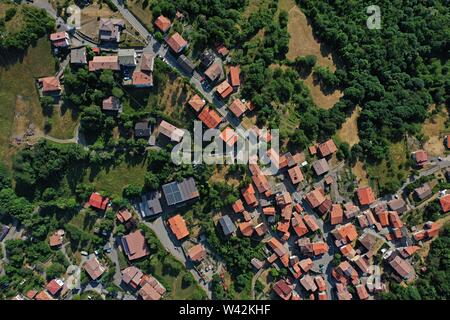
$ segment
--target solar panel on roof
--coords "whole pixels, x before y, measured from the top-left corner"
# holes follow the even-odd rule
[[[178,203],[183,201],[182,195],[179,189],[177,182],[173,182],[162,186],[168,204],[171,205]]]

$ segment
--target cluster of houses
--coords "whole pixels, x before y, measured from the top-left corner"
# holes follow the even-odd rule
[[[394,279],[407,282],[415,279],[415,272],[410,257],[423,245],[423,241],[430,240],[438,235],[440,226],[434,222],[428,221],[422,229],[410,234],[400,218],[402,214],[408,210],[408,205],[402,197],[397,196],[386,202],[378,200],[370,186],[360,187],[355,190],[355,202],[333,203],[323,188],[318,185],[299,198],[298,188],[307,190],[307,186],[300,184],[305,179],[302,172],[305,160],[304,154],[300,153],[293,155],[289,153],[278,155],[271,149],[268,153],[269,158],[275,163],[279,175],[285,176],[296,191],[292,193],[284,189],[280,189],[264,174],[264,170],[257,164],[249,164],[252,182],[241,191],[242,197],[232,205],[233,214],[225,214],[218,220],[218,225],[225,236],[235,236],[250,237],[265,242],[267,246],[267,256],[265,261],[253,257],[251,264],[258,270],[264,267],[285,268],[289,269],[289,276],[276,282],[272,289],[282,299],[298,299],[302,296],[311,299],[325,300],[330,298],[332,287],[327,289],[321,256],[339,253],[341,260],[331,271],[331,276],[336,284],[334,288],[337,298],[343,300],[356,298],[364,300],[373,298],[373,294],[386,290],[386,285],[380,281],[373,281],[374,270],[371,266],[374,258],[380,255]],[[311,166],[318,179],[323,180],[325,186],[336,183],[331,175],[327,175],[330,171],[330,159],[338,150],[332,139],[309,147],[310,155],[319,157]],[[445,213],[450,210],[450,194],[440,197],[441,210]],[[424,199],[432,195],[431,188],[425,191],[415,189],[414,193]],[[419,167],[425,165],[424,157],[415,155]],[[325,229],[330,229],[327,238],[324,234]],[[324,224],[329,224],[331,228],[323,228]],[[355,290],[349,290],[349,286],[353,286]],[[329,247],[331,238],[333,245]]]

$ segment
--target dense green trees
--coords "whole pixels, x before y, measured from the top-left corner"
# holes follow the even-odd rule
[[[449,31],[450,20],[449,7],[442,1],[437,0],[424,3],[412,0],[396,3],[386,0],[378,1],[382,12],[382,27],[379,31],[366,28],[366,2],[361,0],[349,2],[331,2],[324,0],[298,0],[302,8],[313,21],[315,31],[322,41],[332,46],[336,54],[341,59],[340,68],[335,74],[344,89],[344,96],[341,101],[349,101],[353,105],[360,104],[363,109],[358,121],[361,153],[358,155],[370,161],[378,161],[388,156],[387,144],[391,141],[397,141],[407,132],[415,134],[418,128],[415,124],[423,122],[426,116],[426,110],[431,103],[443,103],[450,93],[450,78],[448,77]],[[338,112],[342,112],[341,106],[337,104],[334,108]]]
[[[23,26],[21,30],[17,32],[10,32],[7,27],[7,23],[0,24],[0,33],[3,35],[0,38],[0,51],[13,49],[24,50],[39,38],[44,35],[54,30],[55,26],[54,20],[45,12],[45,10],[29,6],[21,6],[17,8],[11,8],[7,10],[3,19],[6,21],[11,20],[15,15],[20,13],[22,18]]]
[[[404,287],[394,283],[390,284],[390,292],[382,294],[380,298],[394,300],[448,300],[450,296],[450,225],[447,224],[441,231],[441,235],[431,243],[431,247],[428,255],[426,259],[426,271],[420,273],[420,277],[411,285]]]

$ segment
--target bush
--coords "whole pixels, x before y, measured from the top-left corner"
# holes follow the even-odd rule
[[[5,21],[9,21],[16,15],[17,11],[18,10],[14,7],[12,8],[10,8],[6,10],[5,15]]]
[[[189,272],[188,272],[184,274],[182,278],[182,288],[187,288],[193,284],[195,279],[194,279],[193,275]]]

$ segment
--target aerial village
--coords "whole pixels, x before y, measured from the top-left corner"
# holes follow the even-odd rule
[[[420,228],[408,228],[400,218],[424,203],[438,199],[443,213],[450,212],[450,193],[435,188],[434,178],[419,184],[409,194],[405,186],[395,194],[377,199],[371,186],[355,184],[351,196],[340,194],[339,182],[341,178],[342,168],[336,158],[338,149],[333,139],[328,139],[301,152],[278,154],[270,148],[267,155],[278,171],[273,176],[265,174],[265,167],[253,163],[247,166],[252,182],[239,192],[241,196],[222,216],[215,218],[216,227],[224,237],[247,237],[265,244],[265,259],[251,258],[255,276],[268,269],[287,270],[284,277],[271,285],[267,295],[285,300],[374,299],[374,295],[387,290],[385,281],[388,276],[399,283],[407,283],[416,279],[414,254],[439,234],[440,224],[429,220]],[[199,61],[192,61],[182,53],[189,44],[178,32],[171,33],[172,21],[161,15],[155,21],[155,27],[165,35],[164,42],[157,50],[153,50],[154,38],[144,49],[116,48],[126,23],[119,19],[99,19],[98,24],[98,38],[103,45],[95,46],[67,30],[51,34],[50,38],[55,52],[67,52],[67,64],[74,68],[87,65],[90,73],[108,70],[121,74],[123,87],[153,88],[154,59],[161,59],[203,90],[189,98],[187,106],[207,128],[220,128],[222,141],[231,147],[237,143],[239,133],[235,129],[247,112],[252,110],[252,102],[238,99],[241,80],[239,66],[230,66],[226,75],[222,64],[227,61],[228,49],[221,45],[205,51]],[[139,222],[163,216],[167,238],[178,253],[177,258],[185,264],[194,266],[189,270],[207,293],[214,274],[219,274],[224,267],[209,249],[207,241],[201,237],[192,238],[182,215],[178,213],[179,208],[192,206],[200,195],[194,176],[180,181],[173,181],[150,193],[143,194],[132,209],[122,208],[114,213],[115,224],[124,226],[126,232],[94,252],[83,252],[81,267],[89,276],[89,288],[95,287],[95,283],[108,269],[108,264],[98,256],[103,252],[114,259],[117,249],[126,256],[128,267],[118,271],[114,279],[126,292],[120,299],[160,300],[165,298],[167,288],[151,274],[145,274],[133,263],[150,254],[144,232],[137,227]],[[133,134],[136,139],[146,139],[148,148],[157,147],[164,141],[180,142],[185,132],[163,119],[158,123],[143,118],[134,124]],[[71,273],[66,279],[53,279],[40,291],[31,291],[17,299],[51,300],[68,298],[80,287],[76,280],[79,268],[75,265]],[[421,150],[411,154],[418,174],[411,178],[408,185],[440,172],[450,180],[449,159],[429,157],[425,151]],[[57,104],[64,89],[64,71],[37,79],[37,85],[41,95],[51,97]],[[94,191],[85,205],[102,214],[111,209],[112,200]],[[119,98],[111,96],[103,99],[102,111],[120,117],[122,106]],[[52,249],[65,251],[65,230],[56,230],[48,240]],[[263,142],[270,144],[271,134],[254,126],[254,131]],[[3,226],[0,241],[7,236],[9,228]],[[211,107],[209,100],[218,100],[219,107]],[[442,141],[450,148],[450,137]],[[95,53],[88,62],[88,51]]]

